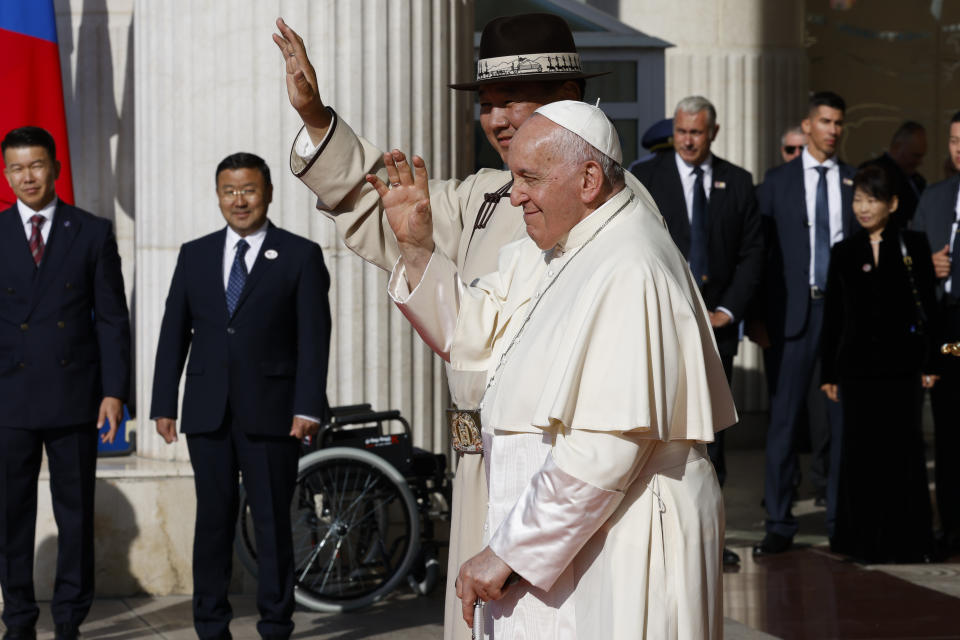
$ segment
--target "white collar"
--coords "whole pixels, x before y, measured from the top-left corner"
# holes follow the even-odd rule
[[[56,195],[50,202],[40,210],[36,211],[27,205],[18,198],[17,203],[18,211],[24,226],[28,224],[31,217],[38,214],[44,217],[48,223],[52,220],[57,205],[59,201]]]
[[[261,227],[246,236],[241,236],[228,225],[226,228],[226,247],[233,248],[242,239],[246,240],[248,244],[261,243],[267,233],[268,221],[265,220]]]
[[[633,192],[625,186],[573,227],[566,236],[559,241],[557,245],[562,253],[583,244],[591,238],[596,232],[627,200],[633,196]]]
[[[835,155],[828,158],[822,163],[816,160],[809,151],[808,146],[805,146],[801,155],[803,164],[803,168],[805,171],[811,168],[822,166],[826,167],[828,170],[833,168],[838,165]]]
[[[674,154],[679,173],[687,177],[693,173],[696,166],[687,162],[675,151]],[[706,173],[710,173],[712,169],[712,162],[713,156],[711,152],[699,166]]]

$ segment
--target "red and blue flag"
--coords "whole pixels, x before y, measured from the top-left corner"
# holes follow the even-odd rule
[[[74,201],[67,130],[54,6],[53,0],[0,0],[0,140],[12,128],[30,125],[44,128],[52,134],[56,142],[58,159],[62,168],[56,187],[58,196],[72,205]],[[5,208],[15,202],[15,197],[4,179],[0,181],[0,208]]]

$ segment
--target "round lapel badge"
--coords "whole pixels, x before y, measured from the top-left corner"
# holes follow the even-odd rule
[[[865,263],[862,267],[863,272],[867,273],[871,271],[872,271],[872,265],[868,263]]]
[[[277,258],[279,253],[275,250],[273,249],[269,249],[264,253],[264,257],[269,260],[273,260]]]

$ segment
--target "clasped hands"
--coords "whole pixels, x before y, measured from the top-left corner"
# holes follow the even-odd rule
[[[470,629],[473,625],[474,606],[478,597],[485,602],[499,600],[505,593],[513,570],[487,546],[481,552],[474,556],[462,565],[455,583],[456,595],[461,601],[463,618]]]

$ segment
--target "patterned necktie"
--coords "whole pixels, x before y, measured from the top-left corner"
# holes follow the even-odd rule
[[[31,233],[29,240],[29,247],[36,266],[39,267],[45,251],[45,246],[42,235],[41,230],[46,221],[44,216],[37,214],[32,216],[29,220],[32,226]]]
[[[824,166],[815,167],[819,173],[815,205],[815,231],[814,254],[814,285],[825,292],[830,254],[830,230],[829,207],[826,174],[828,168]]]
[[[689,254],[689,261],[692,273],[700,286],[707,282],[709,276],[708,267],[708,240],[707,217],[707,201],[703,181],[703,169],[699,165],[693,169],[696,176],[693,191],[691,225],[691,242]]]
[[[235,246],[235,257],[230,271],[226,293],[226,301],[229,314],[232,316],[235,310],[243,289],[248,273],[244,257],[249,245],[246,240],[240,239]]]

